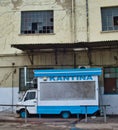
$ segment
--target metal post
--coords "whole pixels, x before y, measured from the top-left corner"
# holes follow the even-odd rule
[[[16,71],[16,69],[14,67],[15,63],[13,61],[12,66],[12,112],[13,114],[13,110],[14,100],[14,75]]]
[[[12,72],[12,112],[13,114],[13,110],[14,98],[14,72]]]
[[[104,112],[104,121],[106,124],[106,106],[104,104],[103,108],[104,110],[103,114]]]
[[[85,122],[88,122],[87,115],[87,106],[85,106]]]
[[[27,123],[27,106],[25,106],[25,123]]]

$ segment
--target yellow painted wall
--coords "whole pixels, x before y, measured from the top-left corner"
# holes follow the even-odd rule
[[[7,80],[3,80],[5,76],[8,73],[12,71],[12,63],[15,63],[15,67],[17,70],[15,74],[14,86],[19,86],[19,68],[20,68],[26,65],[29,67],[44,67],[61,68],[74,67],[74,57],[73,53],[69,52],[63,52],[57,55],[57,65],[55,59],[55,53],[38,53],[34,55],[34,65],[32,66],[28,57],[25,53],[15,48],[11,48],[11,44],[18,44],[53,43],[71,43],[76,42],[87,41],[87,34],[89,41],[99,41],[114,40],[118,40],[118,32],[102,32],[101,18],[101,14],[100,9],[102,7],[114,6],[118,5],[118,0],[88,0],[88,5],[89,13],[88,11],[89,19],[88,34],[87,31],[86,4],[86,0],[73,0],[75,6],[72,6],[72,0],[0,0],[0,76],[1,82],[0,86],[12,86],[12,79],[11,74]],[[21,18],[21,11],[32,11],[35,10],[54,10],[54,34],[36,34],[22,35],[20,34]],[[93,66],[118,66],[118,62],[114,58],[114,56],[118,56],[117,50],[110,50],[103,51],[92,51],[92,62]],[[88,58],[87,53],[88,52],[83,51],[79,52],[76,52],[76,65],[79,66],[85,65],[89,66],[89,62]]]
[[[88,0],[89,2],[89,22],[90,24],[89,29],[89,33],[90,41],[99,41],[114,40],[118,40],[118,31],[115,31],[103,32],[102,29],[101,12],[101,7],[113,7],[118,6],[118,1],[116,0],[103,0],[105,1],[101,0]]]
[[[27,0],[1,0],[0,3],[0,46],[1,44],[0,50],[0,54],[11,54],[21,53],[21,51],[13,48],[11,48],[11,44],[15,44],[44,43],[69,43],[76,42],[87,41],[87,36],[88,34],[89,40],[90,41],[99,41],[114,40],[118,40],[118,36],[117,38],[118,32],[116,31],[106,32],[102,32],[101,17],[101,12],[100,8],[103,7],[115,6],[118,5],[118,1],[114,0],[108,0],[110,1],[104,0],[92,0],[88,0],[88,17],[89,15],[88,21],[89,19],[88,33],[87,33],[86,14],[86,0],[73,0],[74,4],[74,7],[72,4],[72,0]],[[20,34],[21,20],[21,11],[34,11],[37,10],[54,10],[54,33],[45,35],[46,34],[40,34],[34,35],[36,34],[22,35]],[[73,23],[74,25],[71,24]],[[73,35],[74,32],[74,37]]]
[[[0,51],[1,54],[18,53],[22,52],[21,51],[11,48],[11,44],[16,44],[43,43],[70,43],[72,42],[72,38],[71,33],[72,35],[71,26],[71,0],[62,1],[58,0],[27,0],[4,0],[6,1],[2,0],[0,2],[0,42],[1,46]],[[54,33],[52,34],[40,34],[34,35],[36,34],[26,35],[22,35],[20,34],[21,18],[21,11],[36,11],[39,10],[54,10]]]

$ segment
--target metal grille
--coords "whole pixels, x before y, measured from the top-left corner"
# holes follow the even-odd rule
[[[84,100],[95,99],[95,81],[87,81],[85,82],[72,82],[66,83],[68,82],[64,82],[56,83],[58,82],[49,83],[45,82],[41,83],[40,92],[41,90],[40,95],[40,100],[79,100],[77,99]]]

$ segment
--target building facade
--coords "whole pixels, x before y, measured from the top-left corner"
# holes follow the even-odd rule
[[[1,90],[0,103],[3,104],[5,103],[14,104],[18,101],[18,94],[33,86],[29,82],[25,86],[24,79],[24,67],[28,66],[27,67],[27,81],[31,81],[33,78],[33,69],[48,69],[67,68],[90,67],[101,67],[103,70],[103,75],[99,78],[100,94],[100,103],[110,105],[110,106],[107,110],[107,114],[118,114],[118,107],[117,103],[118,95],[118,34],[118,2],[115,0],[104,1],[100,0],[0,0],[0,46],[1,44],[0,53],[0,92]],[[8,97],[5,97],[7,93]]]

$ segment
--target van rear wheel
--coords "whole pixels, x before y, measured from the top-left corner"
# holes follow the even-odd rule
[[[62,118],[66,119],[70,117],[70,112],[69,111],[65,111],[61,113]]]

